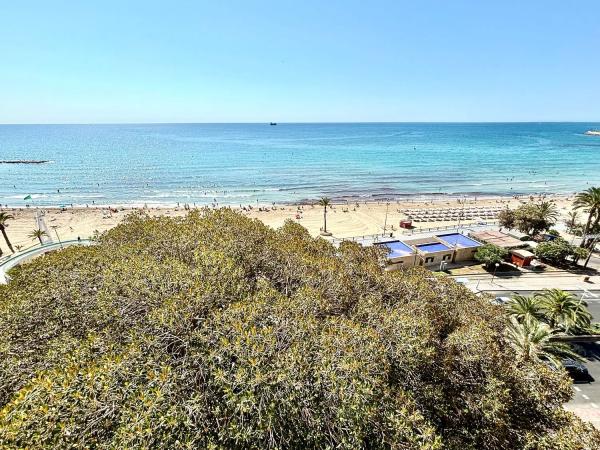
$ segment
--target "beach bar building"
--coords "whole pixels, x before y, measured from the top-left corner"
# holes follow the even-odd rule
[[[404,241],[404,242],[414,248],[419,256],[416,265],[433,266],[440,265],[441,262],[451,262],[453,253],[453,251],[450,247],[434,236],[408,240]]]
[[[418,256],[416,252],[413,248],[401,241],[398,240],[376,244],[377,245],[386,247],[388,250],[388,263],[387,270],[396,270],[409,267],[412,267],[416,265],[416,259]]]
[[[433,267],[438,266],[443,262],[451,263],[472,260],[477,248],[483,244],[460,233],[449,233],[412,239],[383,242],[374,245],[385,246],[388,251],[388,265],[387,270],[396,270],[409,267],[418,266],[422,266]]]
[[[478,248],[483,244],[462,234],[457,232],[438,235],[435,236],[454,250],[452,262],[468,261],[473,259]]]

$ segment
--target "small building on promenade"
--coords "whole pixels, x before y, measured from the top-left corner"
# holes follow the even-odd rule
[[[419,266],[435,267],[444,262],[449,263],[467,261],[472,260],[477,248],[482,244],[464,235],[456,232],[418,238],[398,240],[377,243],[374,245],[385,246],[388,250],[388,266],[387,270],[395,270],[408,267]]]
[[[413,248],[401,241],[395,240],[376,244],[374,245],[386,247],[389,251],[387,258],[388,258],[388,263],[387,270],[396,270],[404,268],[413,267],[417,265],[417,260],[418,256],[414,248]]]
[[[444,234],[436,235],[436,237],[445,243],[454,250],[454,255],[452,261],[453,262],[469,261],[473,259],[478,248],[483,244],[462,234],[457,232]]]
[[[520,267],[525,267],[531,265],[531,262],[535,259],[535,255],[527,250],[519,249],[514,249],[510,251],[511,257],[511,262],[516,265]]]
[[[439,266],[441,262],[451,262],[453,253],[453,250],[447,245],[435,236],[406,240],[404,242],[414,248],[419,257],[416,262],[416,265],[433,266]]]

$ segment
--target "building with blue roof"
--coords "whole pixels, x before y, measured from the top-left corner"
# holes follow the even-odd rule
[[[388,265],[387,270],[396,270],[402,268],[417,266],[425,266],[432,267],[441,265],[442,262],[452,263],[472,260],[476,251],[482,244],[475,240],[457,232],[412,239],[399,240],[377,243],[376,245],[385,247],[388,251]]]

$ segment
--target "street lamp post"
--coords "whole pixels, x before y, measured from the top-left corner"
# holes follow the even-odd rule
[[[461,222],[464,212],[464,198],[462,202],[459,198],[459,205],[460,203],[462,207],[461,209],[461,213],[460,211],[459,216],[457,228],[460,228]]]
[[[491,280],[491,284],[493,284],[494,278],[496,276],[496,272],[499,266],[499,263],[495,263],[495,269],[493,273],[493,275]]]
[[[63,246],[57,231],[58,226],[55,225],[50,227],[54,230],[58,240],[61,248],[63,248]]]
[[[389,206],[389,202],[387,202],[386,205],[386,210],[384,222],[383,233],[385,236],[387,224],[388,210]]]

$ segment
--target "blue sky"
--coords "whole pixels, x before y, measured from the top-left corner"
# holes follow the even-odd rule
[[[284,1],[81,1],[4,1],[0,6],[0,123],[190,122],[343,121],[600,121],[600,1],[461,1]]]

